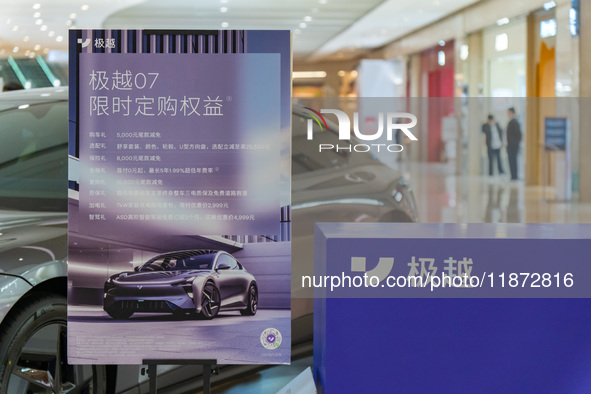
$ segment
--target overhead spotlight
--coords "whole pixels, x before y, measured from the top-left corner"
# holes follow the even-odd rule
[[[228,9],[227,7],[221,7],[220,10],[220,12],[225,13],[229,10]]]
[[[73,20],[67,20],[66,23],[67,26],[71,26],[73,22],[71,21]]]
[[[509,23],[509,18],[505,17],[503,18],[502,18],[496,21],[496,24],[499,26],[501,26]]]
[[[61,36],[57,36],[56,39],[57,42],[62,42],[63,40],[63,36],[59,35]]]
[[[14,25],[16,26],[13,26],[12,31],[18,31],[19,28],[18,25]]]
[[[441,46],[445,46],[445,41],[441,40],[439,42],[440,47]]]
[[[465,60],[468,58],[469,54],[469,46],[466,44],[464,44],[460,46],[460,56],[461,60]]]
[[[39,12],[35,12],[33,15],[34,18],[39,18],[41,15],[41,13]]]
[[[47,25],[42,25],[44,26],[41,26],[40,30],[42,31],[46,31],[48,29]]]
[[[35,52],[31,52],[29,55],[30,58],[34,58],[35,56]]]
[[[37,43],[34,47],[34,50],[38,51],[39,49],[40,51],[41,46],[38,44]]]
[[[70,15],[70,19],[75,19],[77,16],[77,14],[75,13],[71,13]]]
[[[19,47],[17,46],[16,45],[13,49],[13,53],[17,53],[19,51]]]
[[[36,3],[31,7],[34,9],[40,9],[41,7],[42,6],[38,3]]]
[[[227,22],[222,22],[221,25],[222,28],[227,28],[229,25],[229,23]]]
[[[319,3],[322,4],[322,5],[327,4],[328,0],[319,0]]]
[[[43,22],[43,20],[41,19],[37,19],[35,22],[36,25],[41,25]]]
[[[30,38],[29,36],[25,36],[23,39],[23,41],[28,42]]]
[[[299,27],[303,29],[307,27],[307,24],[304,22],[303,22],[299,24]]]
[[[345,72],[344,70],[339,70],[337,74],[338,74],[339,77],[344,77],[346,73]]]
[[[87,5],[82,5],[81,8],[82,11],[85,11],[89,9],[89,6]]]
[[[54,31],[50,31],[48,34],[49,37],[53,37],[55,34],[55,32]]]
[[[305,22],[308,22],[312,21],[312,17],[310,16],[305,16],[304,19]]]

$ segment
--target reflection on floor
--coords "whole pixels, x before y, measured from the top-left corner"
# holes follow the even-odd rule
[[[555,201],[551,189],[540,186],[526,186],[524,181],[510,181],[507,177],[469,176],[456,175],[453,163],[448,164],[428,163],[412,163],[404,166],[413,187],[421,222],[442,223],[462,222],[467,223],[497,222],[516,223],[591,223],[591,203],[577,203],[576,196],[571,202]]]
[[[212,388],[212,394],[250,394],[275,393],[280,390],[299,375],[303,371],[308,367],[312,365],[312,357],[310,356],[292,362],[289,366],[285,365],[264,369],[250,375]],[[196,394],[202,394],[201,391]]]

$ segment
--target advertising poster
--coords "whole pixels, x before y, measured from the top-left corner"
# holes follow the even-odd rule
[[[289,31],[71,30],[70,37],[69,253],[68,264],[68,361],[73,364],[141,364],[144,359],[214,359],[220,364],[278,364],[290,362],[290,184],[290,106],[291,40]]]

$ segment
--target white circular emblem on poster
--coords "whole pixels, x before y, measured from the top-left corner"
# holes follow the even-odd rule
[[[266,348],[271,350],[279,347],[282,341],[282,337],[280,331],[274,328],[268,328],[263,331],[260,337],[261,344]]]

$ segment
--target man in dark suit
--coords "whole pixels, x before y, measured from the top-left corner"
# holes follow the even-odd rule
[[[498,171],[499,175],[505,174],[504,173],[500,157],[500,151],[503,144],[503,140],[501,127],[495,122],[493,115],[488,115],[487,122],[483,124],[482,131],[485,135],[486,139],[486,145],[488,150],[489,168],[489,175],[492,176],[493,174],[494,161],[497,160]]]
[[[507,152],[508,156],[511,175],[511,180],[518,180],[518,170],[517,157],[519,152],[520,144],[522,138],[522,134],[519,122],[515,117],[515,110],[512,106],[508,111],[509,122],[507,126]]]

